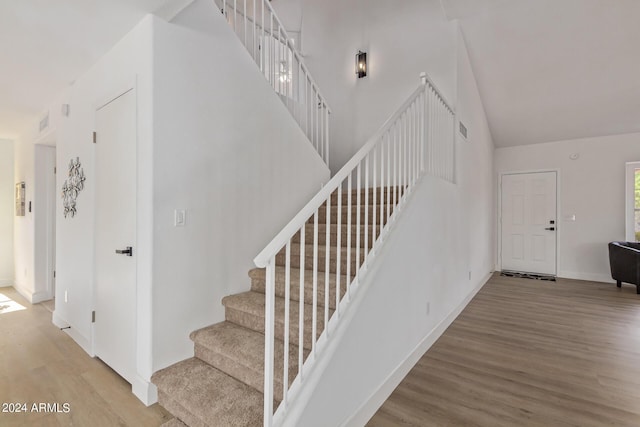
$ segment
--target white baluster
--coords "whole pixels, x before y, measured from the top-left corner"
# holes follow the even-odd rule
[[[300,229],[300,253],[299,286],[299,334],[298,341],[299,351],[298,360],[299,358],[298,371],[301,382],[303,380],[304,344],[304,286],[305,258],[305,235],[306,221]]]
[[[317,294],[318,288],[317,284],[318,268],[318,211],[314,212],[313,231],[313,265],[312,270],[313,274],[312,287],[312,350],[315,358],[316,352],[317,328]]]
[[[264,392],[264,423],[267,427],[272,425],[273,409],[274,359],[275,321],[275,257],[272,257],[266,268],[265,305],[265,353]]]
[[[338,184],[337,191],[337,226],[336,259],[336,312],[339,318],[340,314],[340,309],[339,304],[341,296],[341,254],[342,252],[341,243],[342,203],[342,187],[343,183],[342,182]]]
[[[328,334],[329,309],[330,293],[330,262],[331,246],[330,229],[331,223],[330,219],[331,215],[331,195],[327,199],[325,206],[325,225],[326,229],[325,240],[325,286],[324,290],[325,294],[324,309],[325,307],[324,316],[324,330]]]
[[[289,240],[286,245],[285,254],[285,303],[284,326],[284,346],[283,391],[283,396],[282,400],[285,407],[288,403],[288,389],[289,351],[290,329],[290,278],[291,268],[290,264],[291,250],[291,241]]]

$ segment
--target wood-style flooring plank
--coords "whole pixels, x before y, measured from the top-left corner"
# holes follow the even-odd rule
[[[632,287],[617,288],[614,284],[559,279],[555,282],[502,277],[494,275],[447,330],[419,361],[368,423],[369,427],[406,426],[640,426],[640,311],[640,298]]]
[[[23,306],[23,310],[4,312],[0,311],[0,403],[27,403],[28,413],[0,413],[0,427],[43,426],[75,426],[110,427],[114,426],[157,427],[172,418],[158,403],[147,408],[134,396],[128,383],[100,360],[90,357],[65,333],[61,331],[51,323],[51,312],[41,304],[30,305],[12,288],[0,288],[3,301],[9,299]],[[30,412],[33,403],[69,404],[70,412]]]

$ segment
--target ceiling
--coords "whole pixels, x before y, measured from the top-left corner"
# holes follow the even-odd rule
[[[640,132],[640,59],[637,54],[640,37],[640,0],[440,0],[448,19],[458,19],[468,50],[495,144],[500,147],[594,136]],[[148,13],[172,13],[193,0],[13,0],[0,2],[0,139],[13,139],[52,102],[59,93],[81,75]]]
[[[640,1],[634,0],[440,0],[448,19],[458,19],[467,47],[495,144],[501,147],[595,136],[640,132],[640,58],[637,53],[640,42]]]
[[[148,13],[168,11],[177,0],[11,0],[0,2],[0,139],[15,139],[26,126],[70,84],[81,75],[104,54]]]

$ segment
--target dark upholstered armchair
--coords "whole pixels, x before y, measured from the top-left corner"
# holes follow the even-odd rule
[[[622,282],[629,283],[635,285],[639,295],[640,293],[640,243],[628,242],[612,242],[608,244],[610,265],[612,278],[617,281],[617,286],[621,287]]]

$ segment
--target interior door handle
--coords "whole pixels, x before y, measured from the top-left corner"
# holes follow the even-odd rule
[[[555,227],[549,227],[544,229],[547,230],[554,231],[555,229]]]
[[[117,254],[122,254],[131,257],[133,252],[133,251],[132,247],[128,246],[123,250],[120,250],[116,249],[115,252]]]

